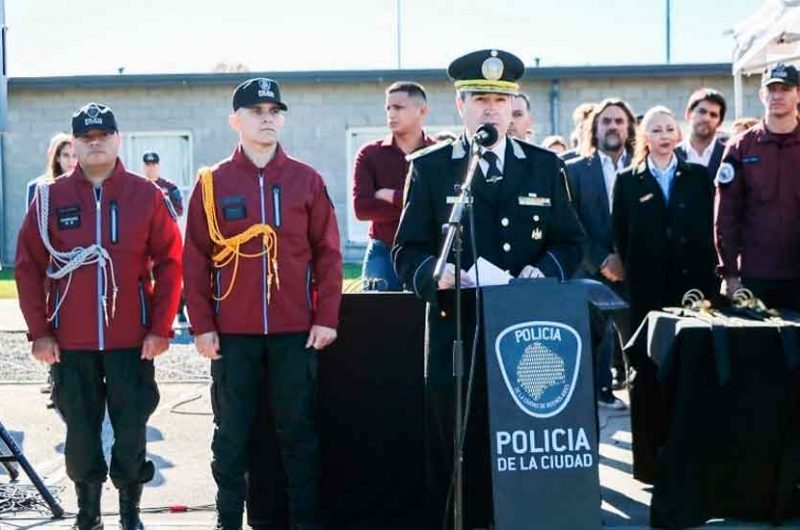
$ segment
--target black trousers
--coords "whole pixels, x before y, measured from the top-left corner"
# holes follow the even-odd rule
[[[250,456],[248,465],[246,507],[248,524],[252,526],[262,525],[270,527],[275,530],[285,530],[289,528],[288,497],[287,493],[288,479],[282,462],[280,446],[275,425],[275,415],[270,404],[268,385],[262,385],[254,430],[251,436]]]
[[[293,522],[304,524],[316,522],[318,518],[319,476],[319,449],[314,417],[317,388],[317,351],[305,348],[307,333],[262,336],[240,335],[220,335],[220,360],[212,361],[212,404],[214,411],[215,429],[212,442],[212,474],[217,485],[217,509],[221,512],[241,512],[244,506],[246,491],[246,477],[251,458],[255,421],[263,421],[259,416],[261,402],[266,395],[277,439],[265,442],[258,450],[267,454],[264,475],[251,472],[251,480],[271,481],[281,462],[285,471],[289,512]]]
[[[61,351],[61,361],[53,365],[54,401],[67,426],[66,442],[64,447],[67,475],[73,482],[104,482],[109,475],[116,488],[149,482],[153,477],[155,469],[152,463],[146,460],[146,423],[159,401],[159,393],[155,382],[153,361],[141,360],[141,348],[104,351]],[[106,406],[112,425],[115,439],[111,455],[110,474],[103,455],[101,433]]]
[[[427,496],[426,515],[428,530],[442,530],[445,518],[448,522],[445,528],[452,528],[453,499],[451,487],[454,459],[454,431],[456,386],[454,380],[446,381],[427,378],[425,388],[425,439]],[[464,520],[467,528],[488,527],[493,520],[493,503],[490,452],[486,364],[483,333],[480,333],[473,378],[473,391],[464,447]],[[466,326],[464,349],[465,366],[464,395],[466,400],[472,345],[472,327]],[[446,503],[449,494],[450,502]]]

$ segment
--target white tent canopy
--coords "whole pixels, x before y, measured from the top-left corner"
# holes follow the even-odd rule
[[[760,9],[737,24],[732,30],[736,44],[733,56],[733,68],[736,117],[740,117],[742,110],[742,76],[761,72],[769,65],[778,61],[789,62],[800,62],[800,0],[765,0]]]

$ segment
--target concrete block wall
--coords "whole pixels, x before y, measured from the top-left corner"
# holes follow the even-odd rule
[[[114,109],[122,132],[146,132],[169,130],[191,131],[194,166],[209,165],[229,155],[238,140],[227,124],[232,86],[146,86],[110,88],[12,88],[9,92],[8,130],[4,140],[4,210],[5,240],[1,246],[3,263],[13,263],[17,232],[25,210],[25,184],[43,172],[48,141],[56,131],[69,131],[71,114],[78,107],[92,100],[110,105]],[[380,127],[384,125],[383,90],[394,78],[374,82],[330,83],[291,82],[282,84],[283,96],[290,108],[282,138],[283,145],[289,154],[315,167],[325,178],[339,215],[340,230],[345,241],[347,202],[350,196],[347,181],[346,132],[351,127]],[[733,84],[731,76],[680,78],[566,79],[559,82],[560,98],[557,133],[568,136],[572,128],[571,114],[575,106],[584,101],[598,101],[606,97],[620,97],[630,102],[638,114],[655,104],[665,104],[681,117],[689,93],[701,86],[715,87],[723,92],[730,103],[730,122],[733,116]],[[428,92],[431,111],[428,123],[440,125],[459,123],[452,85],[444,80],[423,82]],[[522,87],[531,97],[536,120],[535,127],[538,141],[551,133],[551,80],[533,80]],[[750,78],[745,82],[745,115],[760,116],[763,112],[756,95],[758,78]],[[359,259],[361,248],[345,249],[346,258]]]

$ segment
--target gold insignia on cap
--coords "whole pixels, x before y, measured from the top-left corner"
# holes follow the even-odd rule
[[[504,65],[501,59],[493,56],[485,60],[482,65],[481,72],[485,79],[493,81],[501,80],[504,70]]]

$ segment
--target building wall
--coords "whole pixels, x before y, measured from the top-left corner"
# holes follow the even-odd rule
[[[238,140],[227,124],[232,86],[176,86],[103,88],[14,88],[13,82],[9,90],[8,130],[4,139],[5,157],[4,164],[5,240],[1,249],[3,263],[13,262],[17,231],[25,210],[25,184],[43,172],[45,152],[52,133],[69,130],[70,116],[75,109],[92,100],[112,106],[122,132],[140,132],[170,130],[191,131],[193,143],[193,160],[197,167],[212,164],[230,153]],[[282,141],[288,153],[314,166],[327,180],[331,197],[339,213],[340,230],[345,241],[347,201],[350,195],[347,183],[348,160],[346,134],[350,127],[383,126],[383,89],[392,79],[372,82],[342,83],[299,82],[282,84],[283,96],[290,108]],[[665,104],[680,115],[690,92],[701,86],[712,86],[722,91],[733,107],[733,78],[720,76],[641,79],[572,79],[559,81],[558,133],[568,136],[572,127],[571,112],[578,103],[614,96],[628,100],[639,114],[654,104]],[[428,123],[443,125],[459,123],[449,82],[424,82],[430,96],[431,113]],[[522,87],[532,96],[538,140],[551,133],[551,81],[536,80]],[[745,115],[760,116],[762,111],[756,96],[757,79],[748,79],[745,85]],[[346,259],[360,259],[361,247],[345,248]],[[138,163],[132,170],[139,171]]]

